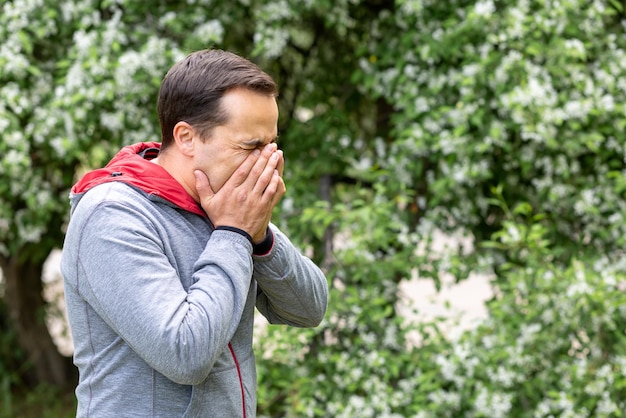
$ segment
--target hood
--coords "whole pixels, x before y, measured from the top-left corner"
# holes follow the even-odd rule
[[[158,196],[185,210],[203,216],[207,216],[198,204],[187,192],[178,181],[173,178],[164,168],[150,161],[158,156],[160,149],[160,142],[143,142],[123,147],[104,168],[94,170],[86,174],[72,187],[71,191],[74,196],[83,194],[98,185],[114,181],[126,183],[152,195]]]

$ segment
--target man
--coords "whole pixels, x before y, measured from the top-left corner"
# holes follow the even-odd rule
[[[286,191],[282,176],[284,159],[276,145],[278,113],[275,82],[251,62],[225,51],[204,50],[192,54],[169,70],[159,92],[158,111],[162,132],[161,143],[142,143],[123,148],[106,167],[87,174],[73,187],[71,197],[72,213],[63,250],[62,262],[67,308],[75,347],[74,360],[81,374],[76,391],[79,417],[146,416],[153,417],[255,417],[256,408],[256,372],[252,343],[254,306],[272,323],[304,327],[318,326],[326,311],[328,292],[326,280],[321,270],[299,252],[270,221],[272,210]]]

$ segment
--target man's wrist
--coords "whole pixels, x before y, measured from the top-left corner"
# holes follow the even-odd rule
[[[264,239],[257,243],[253,243],[253,254],[262,256],[263,255],[267,255],[271,250],[273,246],[274,242],[274,236],[271,230],[268,225],[266,230],[266,234]]]
[[[274,237],[273,233],[268,225],[266,232],[264,239],[257,243],[254,242],[252,236],[248,233],[240,228],[229,226],[219,226],[214,229],[217,230],[224,230],[234,232],[239,234],[243,236],[252,244],[253,250],[253,254],[260,256],[266,255],[270,252],[273,247],[274,241]]]
[[[254,243],[252,238],[250,234],[249,234],[245,231],[239,228],[230,226],[219,226],[215,228],[216,232],[218,230],[224,230],[234,232],[239,234],[243,236],[254,246]]]

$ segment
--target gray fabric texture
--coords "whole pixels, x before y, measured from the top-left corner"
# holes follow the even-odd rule
[[[242,417],[244,403],[247,418],[255,417],[256,410],[256,371],[252,343],[255,306],[273,324],[312,327],[319,324],[325,313],[328,295],[326,279],[320,269],[297,251],[285,235],[273,225],[274,246],[266,256],[253,256],[251,242],[236,232],[213,229],[209,219],[181,209],[169,202],[124,183],[112,182],[99,185],[84,193],[71,195],[72,213],[62,254],[61,268],[65,283],[66,302],[75,349],[74,360],[81,376],[76,391],[78,402],[77,417]]]

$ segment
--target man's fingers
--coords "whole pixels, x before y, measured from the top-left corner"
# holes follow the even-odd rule
[[[244,161],[234,172],[228,180],[226,184],[231,183],[232,187],[237,187],[243,184],[250,177],[251,171],[259,161],[261,154],[261,150],[256,149],[252,152]]]
[[[270,155],[269,159],[256,179],[252,179],[254,182],[253,191],[259,194],[263,194],[266,189],[269,185],[272,180],[273,176],[278,172],[276,168],[279,160],[279,154],[275,152]],[[251,176],[256,174],[254,169],[251,173]],[[261,162],[262,158],[258,161]]]
[[[261,198],[261,200],[264,204],[269,205],[270,209],[269,208],[270,213],[285,193],[286,191],[285,185],[283,180],[278,171],[275,169],[271,180],[265,189]]]
[[[273,196],[278,189],[278,183],[280,178],[276,169],[275,168],[271,174],[271,177],[267,185],[264,189],[262,199],[269,201],[273,201]]]
[[[250,189],[254,188],[254,185],[266,166],[271,156],[276,150],[277,146],[273,143],[267,145],[262,149],[257,149],[253,151],[235,171],[227,183],[231,183],[232,188],[238,187],[247,182]]]
[[[278,150],[275,152],[279,154],[279,160],[277,168],[279,176],[281,177],[283,176],[284,166],[284,159],[283,152],[282,150]]]
[[[267,182],[269,179],[266,173],[268,166],[271,166],[270,171],[276,166],[276,160],[272,158],[275,153],[276,145],[272,143],[265,146],[260,152],[260,154],[254,164],[248,172],[247,178],[242,184],[242,186],[247,188],[250,190],[259,189],[259,182],[265,181],[265,183],[260,190],[262,190],[267,186]]]
[[[272,205],[273,207],[277,205],[280,200],[284,195],[286,192],[286,187],[284,183],[284,181],[281,174],[277,172],[277,189],[272,198]]]

